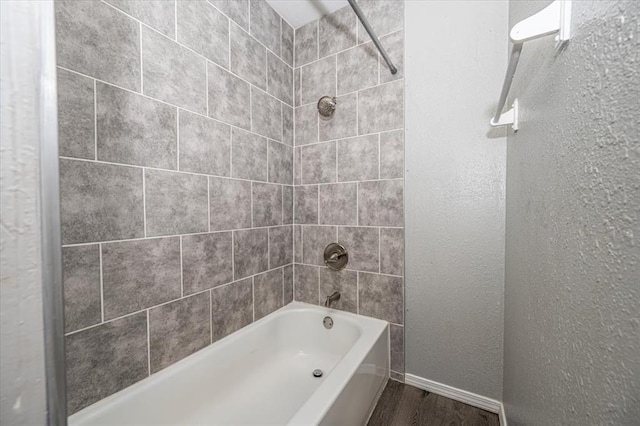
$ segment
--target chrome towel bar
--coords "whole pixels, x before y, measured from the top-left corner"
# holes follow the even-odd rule
[[[534,15],[517,23],[511,30],[510,37],[512,45],[509,61],[496,112],[494,116],[490,121],[491,126],[497,127],[511,124],[514,131],[518,131],[518,98],[515,99],[511,109],[503,113],[502,111],[506,102],[517,67],[524,42],[556,33],[556,49],[560,48],[570,39],[571,0],[555,0],[553,3]]]

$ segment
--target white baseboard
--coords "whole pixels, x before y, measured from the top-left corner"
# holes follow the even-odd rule
[[[410,374],[405,374],[405,383],[412,386],[465,403],[484,410],[498,414],[502,418],[503,409],[500,401],[450,386]],[[501,426],[505,426],[507,424],[502,422],[501,418]]]
[[[504,403],[501,403],[500,405],[499,420],[500,426],[507,426],[507,419],[505,410]]]

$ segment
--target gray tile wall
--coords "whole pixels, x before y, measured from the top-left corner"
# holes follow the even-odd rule
[[[294,111],[293,98],[294,30],[262,0],[162,1],[60,1],[56,1],[62,229],[67,343],[69,410],[71,414],[166,367],[258,319],[293,299],[293,201]]]
[[[404,377],[404,225],[403,201],[404,175],[404,2],[395,0],[361,0],[359,3],[398,69],[398,74],[392,75],[350,8],[346,7],[295,30],[294,102],[295,106],[294,189],[294,299],[321,305],[325,297],[335,291],[342,292],[336,308],[384,319],[391,323],[391,361],[392,377],[401,381]],[[335,272],[323,266],[322,254],[325,246],[332,242],[339,242],[349,250],[350,260],[346,270]],[[336,116],[328,120],[318,116],[316,104],[322,95],[338,96]]]

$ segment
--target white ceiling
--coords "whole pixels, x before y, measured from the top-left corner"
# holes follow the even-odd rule
[[[265,0],[294,28],[298,28],[323,16],[331,13],[347,5],[347,0]]]

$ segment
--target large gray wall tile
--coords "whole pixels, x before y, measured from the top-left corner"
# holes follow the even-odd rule
[[[171,38],[175,39],[175,0],[105,0],[109,3],[137,19],[161,32]]]
[[[66,356],[67,410],[70,415],[89,405],[131,385],[148,376],[147,326],[146,313],[143,312],[66,336]]]
[[[397,130],[380,134],[380,179],[399,178],[404,178],[404,130]]]
[[[244,79],[264,90],[267,88],[267,50],[244,30],[233,23],[231,25],[231,57],[230,70]]]
[[[139,23],[104,3],[83,1],[55,1],[57,65],[136,91],[141,90],[140,44]]]
[[[230,176],[231,158],[231,130],[229,126],[208,118],[182,110],[179,110],[179,170],[184,171],[222,176]]]
[[[251,107],[252,131],[259,134],[278,141],[282,141],[283,137],[282,122],[282,105],[279,100],[258,89],[251,87]]]
[[[280,55],[280,25],[281,17],[271,7],[265,0],[252,0],[250,3],[250,31],[253,36],[276,54]]]
[[[378,179],[379,175],[379,136],[375,134],[348,139],[338,141],[338,181],[354,181]]]
[[[370,23],[371,27],[375,29],[377,36],[381,37],[391,32],[404,29],[404,1],[382,0],[369,0],[359,3],[363,13]],[[360,43],[371,40],[361,23],[358,23],[358,38]]]
[[[337,82],[339,94],[347,93],[378,85],[378,52],[374,45],[370,42],[337,54]]]
[[[171,169],[176,169],[177,143],[176,108],[115,87],[98,82],[96,86],[97,92],[97,154],[98,160],[120,163]]]
[[[253,209],[253,226],[258,227],[280,225],[282,224],[282,185],[252,182]]]
[[[336,56],[331,56],[326,58],[305,66],[301,67],[301,100],[302,104],[313,103],[317,103],[322,96],[336,96]]]
[[[366,226],[403,226],[403,180],[373,181],[359,183],[358,191],[359,203],[359,224]]]
[[[182,261],[184,294],[190,294],[216,287],[233,281],[232,247],[232,232],[220,232],[216,233],[193,235],[186,235],[182,237]]]
[[[293,294],[294,280],[293,271],[294,265],[288,265],[283,268],[284,286],[283,294],[284,304],[287,304],[293,301]]]
[[[143,87],[144,94],[195,112],[206,114],[207,109],[206,88],[206,60],[185,48],[147,28],[143,28],[142,33]]]
[[[211,290],[212,308],[212,331],[213,343],[249,324],[253,321],[253,293],[252,278],[248,278],[243,280]]]
[[[211,5],[203,1],[178,1],[177,6],[177,27],[178,41],[197,52],[203,55],[212,61],[226,68],[229,67],[229,19]]]
[[[401,228],[380,228],[380,245],[381,249],[380,258],[380,272],[386,274],[397,275],[404,276],[404,230]]]
[[[383,83],[404,78],[404,31],[399,31],[388,35],[380,39],[382,44],[388,52],[393,52],[391,58],[392,61],[397,70],[396,74],[391,74],[387,64],[381,56],[380,59],[380,83]]]
[[[293,259],[293,226],[269,227],[269,268],[275,268],[292,263]]]
[[[178,237],[173,237],[102,244],[104,315],[106,320],[153,306],[181,297],[180,242]]]
[[[230,70],[245,80],[263,89],[266,89],[266,49],[257,40],[252,37],[245,31],[231,22],[231,37]]]
[[[208,231],[208,200],[207,177],[198,175],[146,169],[145,174],[145,204],[147,236],[171,235],[189,233],[204,232]]]
[[[267,181],[268,173],[268,166],[267,162],[268,152],[268,146],[267,139],[263,137],[241,130],[233,128],[232,131],[232,173],[233,177],[254,180]]]
[[[94,96],[94,81],[83,76],[58,68],[57,73],[58,115],[58,129],[59,155],[63,156],[90,159],[95,159],[95,155]]]
[[[327,183],[336,181],[336,142],[320,143],[301,147],[301,154],[302,184]]]
[[[397,81],[367,89],[359,92],[358,103],[358,126],[360,134],[365,134],[402,128],[404,124],[404,112],[403,81]]]
[[[142,170],[137,168],[81,161],[60,159],[60,189],[62,244],[68,244],[144,237]]]
[[[390,326],[390,345],[391,355],[390,366],[391,370],[399,372],[404,372],[404,327],[392,324]]]
[[[320,267],[296,264],[294,267],[294,296],[295,300],[316,305],[319,304],[319,268]]]
[[[400,277],[394,277],[376,274],[359,272],[359,314],[369,316],[381,319],[397,324],[403,324],[403,279]]]
[[[318,186],[314,185],[310,185],[308,186],[297,186],[293,189],[295,194],[294,201],[294,222],[297,224],[318,224]]]
[[[268,52],[267,58],[268,64],[267,73],[268,85],[268,92],[289,105],[293,105],[293,69],[278,57],[272,53]]]
[[[62,248],[63,269],[65,332],[69,332],[100,323],[102,318],[101,303],[100,260],[100,248],[98,244]]]
[[[358,130],[357,121],[358,114],[357,105],[357,94],[354,93],[337,97],[338,111],[332,118],[319,117],[319,136],[321,141],[344,138],[357,135]]]
[[[210,294],[205,292],[154,308],[149,310],[149,348],[151,373],[154,373],[209,345],[211,341],[210,305]]]
[[[234,271],[236,279],[247,277],[268,270],[268,231],[265,227],[261,229],[257,229],[234,231]]]
[[[346,6],[328,15],[323,16],[319,21],[319,49],[320,59],[329,55],[349,48],[356,45],[356,16],[350,7]]]
[[[283,270],[280,268],[254,276],[255,321],[282,307],[283,303]]]
[[[311,104],[295,108],[295,145],[297,146],[315,143],[318,141],[318,113],[316,104]]]
[[[248,31],[249,29],[249,0],[209,0],[209,2],[215,6],[230,18],[237,24]]]
[[[251,182],[239,180],[209,177],[210,220],[211,230],[228,230],[240,228],[251,228]]]
[[[275,141],[269,141],[268,160],[269,176],[268,181],[274,183],[287,184],[289,185],[293,183],[293,148]]]
[[[283,188],[283,224],[293,224],[293,207],[294,191],[293,186],[285,185]]]
[[[327,297],[337,290],[340,294],[340,299],[336,302],[332,303],[332,308],[350,312],[357,313],[357,272],[348,270],[334,271],[327,268],[320,268],[320,303],[324,303]]]
[[[324,226],[306,225],[302,227],[303,250],[302,248],[303,258],[303,263],[308,264],[322,266],[324,265],[324,251],[327,245],[336,242],[337,234],[335,226]]]
[[[294,51],[295,61],[295,67],[299,67],[303,65],[318,59],[318,21],[313,21],[295,30],[295,47]]]
[[[250,112],[250,85],[246,82],[217,66],[210,63],[207,68],[208,74],[208,92],[209,116],[230,124],[249,130],[251,121]]]
[[[293,66],[294,40],[294,31],[292,27],[283,19],[281,21],[281,57],[289,66]]]
[[[347,268],[360,271],[379,272],[379,233],[378,228],[358,227],[340,227],[338,231],[338,242],[346,248],[349,254],[349,261]]]
[[[339,184],[319,185],[319,223],[326,225],[357,225],[357,183],[345,183]]]

